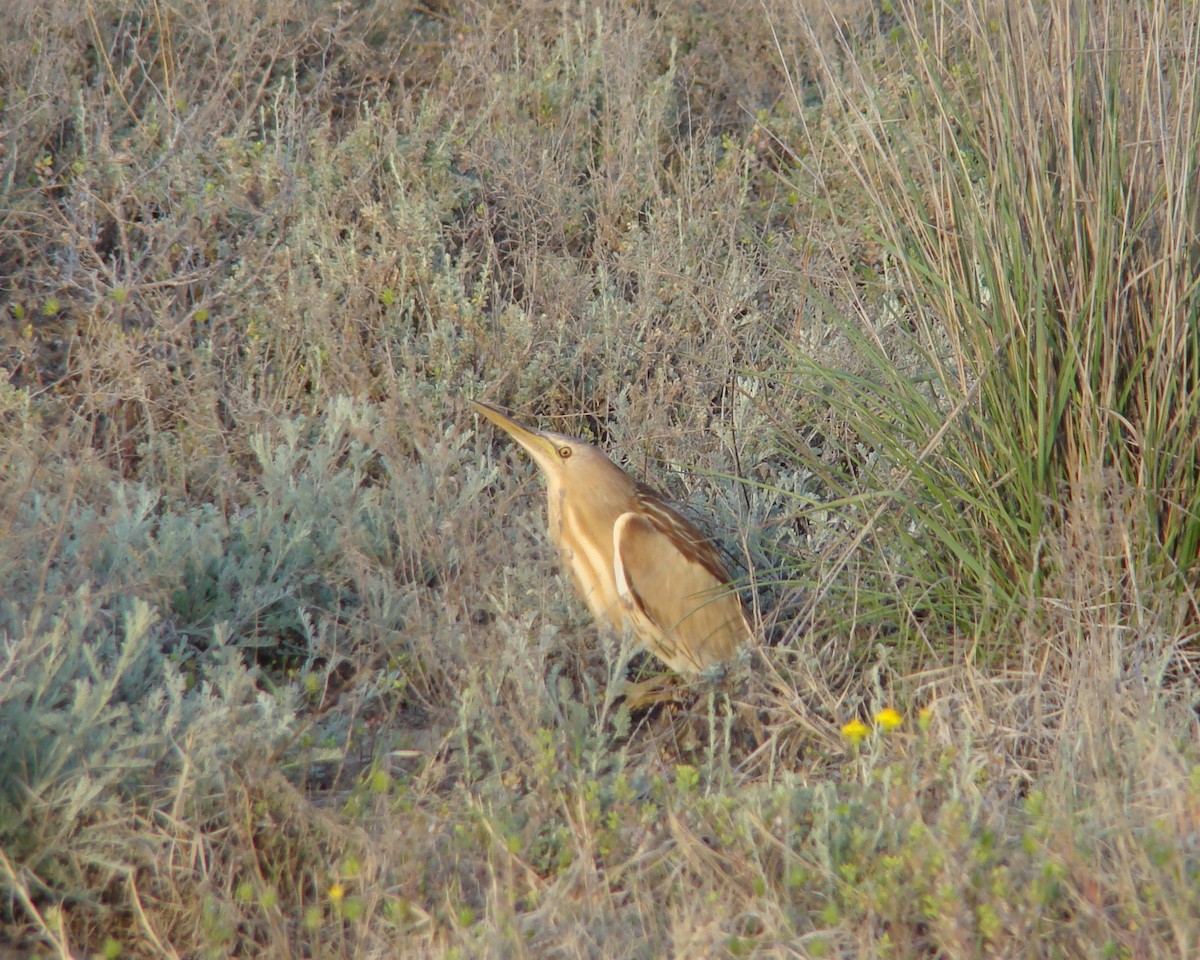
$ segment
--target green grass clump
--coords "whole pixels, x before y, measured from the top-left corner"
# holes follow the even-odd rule
[[[808,19],[789,1],[731,14],[723,4],[470,5],[34,2],[0,4],[0,954],[120,957],[1181,957],[1200,944],[1197,696],[1197,125],[1198,13],[1184,4],[841,2]],[[626,678],[654,667],[593,627],[556,567],[533,466],[466,411],[475,397],[601,444],[632,473],[695,509],[728,555],[764,642],[680,703],[632,716],[619,697]]]
[[[1128,564],[1178,586],[1194,583],[1200,547],[1197,410],[1197,208],[1194,190],[1197,103],[1195,65],[1168,52],[1196,29],[1190,13],[1161,7],[1151,13],[1126,3],[1090,11],[1049,2],[996,14],[981,5],[923,13],[916,5],[895,4],[894,55],[850,75],[827,63],[829,99],[842,115],[836,143],[858,189],[824,196],[832,214],[845,219],[865,205],[872,233],[885,253],[883,314],[871,300],[855,308],[869,317],[837,321],[856,358],[852,366],[828,364],[795,345],[782,380],[800,375],[841,424],[841,452],[822,474],[827,490],[861,516],[864,532],[891,571],[864,588],[902,597],[909,636],[932,617],[951,623],[987,655],[1003,654],[1004,626],[1042,596],[1055,572],[1049,547],[1081,509],[1131,527]],[[802,432],[792,439],[804,459],[815,460]]]

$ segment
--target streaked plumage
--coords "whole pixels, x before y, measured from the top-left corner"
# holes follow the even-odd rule
[[[679,673],[694,674],[729,657],[752,636],[739,599],[729,585],[730,575],[717,550],[687,519],[671,508],[657,492],[627,475],[594,446],[576,438],[523,426],[487,403],[472,402],[476,410],[514,438],[536,462],[546,480],[550,534],[582,598],[600,625],[622,632],[628,628],[644,646]]]

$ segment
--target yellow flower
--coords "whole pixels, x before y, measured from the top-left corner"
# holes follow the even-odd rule
[[[341,902],[345,895],[345,889],[343,885],[338,883],[331,886],[329,890],[329,898],[335,903]]]
[[[918,715],[918,724],[921,731],[927,731],[931,724],[933,717],[933,710],[931,706],[927,706],[920,709]]]
[[[861,721],[856,718],[843,725],[840,733],[854,744],[859,744],[870,732],[870,728]]]
[[[903,719],[900,713],[891,707],[887,707],[877,712],[874,717],[876,724],[885,731],[890,731],[902,725]]]

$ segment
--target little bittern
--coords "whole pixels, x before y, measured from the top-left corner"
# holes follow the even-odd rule
[[[550,535],[574,581],[577,592],[600,624],[622,633],[628,628],[638,641],[678,673],[693,674],[732,656],[740,644],[751,639],[751,631],[736,593],[730,588],[730,576],[716,548],[653,489],[627,475],[593,445],[561,434],[525,427],[491,405],[473,402],[472,407],[515,439],[540,468],[547,485]]]

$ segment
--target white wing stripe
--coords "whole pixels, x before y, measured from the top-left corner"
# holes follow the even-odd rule
[[[618,596],[627,603],[633,603],[633,598],[626,575],[620,547],[624,531],[629,522],[636,520],[636,515],[632,512],[626,512],[617,518],[613,528],[613,569]]]

